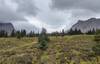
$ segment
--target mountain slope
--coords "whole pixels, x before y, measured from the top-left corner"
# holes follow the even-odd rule
[[[96,29],[94,30],[99,29],[100,29],[100,19],[92,18],[89,19],[84,21],[83,20],[79,20],[76,24],[73,25],[71,29],[76,30],[74,29],[80,30],[84,33],[90,30]]]
[[[9,36],[14,29],[14,25],[13,27],[12,23],[0,23],[0,31],[4,31],[8,33]]]

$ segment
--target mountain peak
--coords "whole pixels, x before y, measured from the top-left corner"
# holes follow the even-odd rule
[[[98,19],[95,18],[91,18],[86,21],[94,21]]]
[[[91,18],[87,20],[82,21],[84,20],[79,20],[77,23],[72,26],[72,29],[75,30],[75,29],[80,30],[84,33],[90,30],[96,29],[94,30],[99,29],[100,29],[100,19],[98,18]]]
[[[2,30],[8,33],[9,36],[13,30],[15,30],[13,25],[11,24],[13,23],[0,23],[0,31],[2,31]]]

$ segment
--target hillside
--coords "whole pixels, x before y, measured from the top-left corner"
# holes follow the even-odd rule
[[[94,36],[82,35],[83,36],[79,35],[75,35],[77,36],[66,36],[62,38],[60,37],[50,37],[50,41],[48,49],[46,51],[42,51],[37,48],[37,38],[24,38],[20,40],[15,38],[0,38],[0,64],[63,64],[67,63],[68,64],[68,63],[73,64],[97,64],[96,57],[93,56],[94,52],[91,50],[95,43],[94,40]],[[99,61],[100,63],[100,58]]]

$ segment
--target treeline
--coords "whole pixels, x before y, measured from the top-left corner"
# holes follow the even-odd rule
[[[90,35],[96,35],[94,34],[98,31],[94,29],[92,30],[90,30],[85,33],[84,34],[81,30],[75,29],[76,30],[70,29],[69,31],[65,31],[64,29],[60,32],[56,32],[58,31],[50,33],[47,35],[52,36],[58,36],[71,35],[85,35],[83,34]]]
[[[9,33],[3,30],[0,31],[0,37],[15,37],[19,38],[24,37],[35,37],[39,35],[39,33],[34,33],[36,32],[32,31],[28,33],[27,32],[27,31],[23,29],[24,30],[19,30],[17,31],[13,30],[11,31],[13,32]]]
[[[26,30],[22,29],[24,30],[15,31],[14,29],[10,34],[6,32],[3,30],[0,31],[0,37],[19,37],[17,38],[24,37],[35,37],[39,36],[39,33],[34,33],[36,32],[32,31],[28,33],[27,34]],[[89,35],[93,35],[98,31],[94,29],[92,30],[87,31],[89,32],[84,33],[80,30],[74,29],[76,30],[70,29],[69,31],[65,31],[63,28],[61,32],[59,32],[55,31],[57,32],[47,33],[48,36],[58,36],[71,35],[83,35],[84,34]]]
[[[83,34],[90,35],[94,35],[95,34],[97,30],[93,29],[88,31],[84,33],[80,30],[76,29],[75,30],[71,29],[66,33],[69,35],[79,35]]]

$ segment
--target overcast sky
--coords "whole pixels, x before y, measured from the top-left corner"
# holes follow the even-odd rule
[[[25,28],[31,30],[33,27],[38,28],[44,27],[45,28],[49,31],[48,32],[56,31],[60,31],[62,29],[66,29],[66,30],[68,29],[80,19],[82,20],[87,19],[93,17],[99,17],[100,15],[100,0],[0,0],[0,22],[12,22],[17,29]]]

